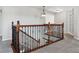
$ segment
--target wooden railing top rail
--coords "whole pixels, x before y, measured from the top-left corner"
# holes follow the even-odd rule
[[[20,31],[31,38],[38,43],[40,42],[38,41],[34,38],[25,32],[20,29],[19,28]]]
[[[38,24],[36,25],[20,25],[20,27],[26,27],[37,26],[48,26],[48,24]],[[60,24],[50,24],[50,26],[62,26],[64,23]]]

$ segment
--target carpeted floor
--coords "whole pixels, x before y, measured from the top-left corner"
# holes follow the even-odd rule
[[[45,47],[32,52],[33,53],[79,53],[79,40],[74,39],[73,37],[69,35],[65,35],[65,39],[50,45]]]
[[[11,48],[11,40],[7,40],[5,41],[0,41],[0,53],[12,53],[13,52]]]
[[[79,41],[75,39],[71,36],[67,35],[65,35],[65,39],[50,45],[45,47],[32,52],[33,53],[79,53]],[[4,41],[0,41],[0,53],[12,53],[12,50],[10,44],[11,44],[11,40],[8,40]]]

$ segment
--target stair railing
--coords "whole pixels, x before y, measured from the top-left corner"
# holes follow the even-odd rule
[[[17,25],[15,27],[13,21],[12,23],[12,45],[16,53],[17,52],[18,53],[23,52],[21,53],[25,52],[29,52],[33,50],[42,46],[46,46],[45,45],[50,43],[54,41],[51,41],[51,37],[55,37],[59,39],[58,40],[65,38],[64,37],[64,23],[60,24],[49,24],[51,23],[46,24],[34,25],[20,25],[20,23],[21,22],[17,21]]]
[[[25,52],[30,52],[31,50],[36,48],[40,46],[40,41],[38,41],[33,37],[28,34],[22,30],[20,30],[20,33],[22,33],[21,36],[22,34],[22,38],[20,37],[19,41],[21,39],[23,41],[20,41],[20,50],[23,54],[23,52],[27,53]]]

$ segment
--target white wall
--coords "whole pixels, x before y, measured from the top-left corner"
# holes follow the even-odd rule
[[[54,19],[55,23],[60,23],[64,22],[65,16],[65,12],[63,11],[64,12],[56,13],[55,16],[55,21]]]
[[[52,25],[54,22],[54,14],[47,13],[46,15],[45,22],[47,25],[48,23],[49,21]]]
[[[0,11],[0,37],[2,33],[2,13]]]
[[[74,14],[75,15],[74,18],[74,38],[78,39],[79,41],[79,7],[75,7]]]
[[[40,11],[39,11],[36,9],[32,7],[22,7],[24,6],[20,7],[6,7],[8,6],[4,7],[3,7],[2,11],[3,9],[2,16],[3,20],[2,18],[3,22],[2,20],[2,32],[3,40],[10,39],[11,39],[11,22],[14,21],[16,23],[17,20],[20,20],[20,23],[23,24],[44,24],[44,20],[40,17]]]
[[[77,6],[72,7],[74,6],[72,6],[68,7],[70,6],[66,7],[56,7],[64,10],[63,11],[62,13],[57,13],[55,16],[55,22],[63,22],[64,20],[64,25],[65,33],[69,33],[75,36],[73,37],[79,40],[79,7]]]
[[[32,7],[22,7],[24,6],[20,7],[6,7],[8,6],[2,8],[2,23],[1,21],[2,25],[1,27],[2,27],[1,31],[2,29],[1,33],[2,31],[3,40],[10,39],[11,39],[11,22],[14,21],[16,23],[17,20],[20,20],[21,24],[43,24],[48,22],[49,21],[54,21],[58,23],[60,22],[64,22],[65,25],[64,26],[65,32],[72,32],[74,36],[74,37],[79,39],[79,30],[78,32],[79,28],[78,25],[79,27],[79,7],[56,7],[57,8],[63,9],[63,12],[55,14],[47,14],[46,22],[45,19],[41,17],[40,10],[36,9]],[[72,13],[69,11],[72,11],[72,8],[74,8],[74,16],[70,18],[70,16],[68,16]],[[54,9],[54,7],[50,7],[53,9]]]
[[[74,20],[73,22],[73,16],[71,15],[72,13],[72,8],[75,8],[73,7],[65,6],[67,7],[59,7],[57,8],[62,9],[62,12],[56,13],[55,16],[55,23],[63,23],[64,21],[64,32],[67,33],[73,33],[73,31],[74,27],[72,27],[73,25]]]

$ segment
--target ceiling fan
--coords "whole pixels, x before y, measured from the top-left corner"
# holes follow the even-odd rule
[[[43,8],[41,16],[45,16],[44,17],[46,16],[45,7],[46,6],[42,6],[42,10]]]

